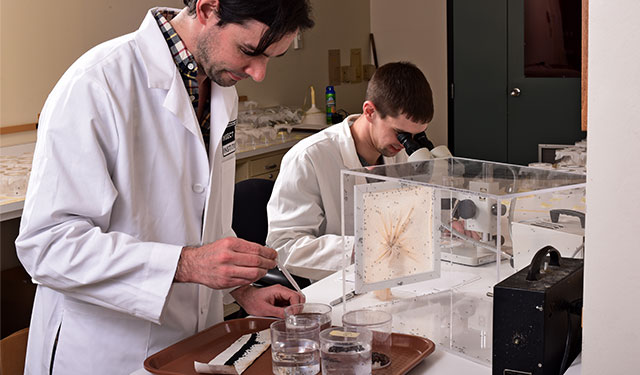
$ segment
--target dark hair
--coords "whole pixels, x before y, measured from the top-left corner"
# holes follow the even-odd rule
[[[395,117],[403,113],[409,120],[419,123],[426,123],[432,120],[434,113],[432,91],[429,83],[419,68],[408,62],[396,62],[386,64],[378,68],[368,83],[365,100],[371,101],[382,119],[388,116]]]
[[[223,26],[227,24],[242,24],[246,21],[252,19],[260,22],[268,26],[267,31],[263,34],[257,47],[250,55],[257,56],[262,54],[272,44],[279,41],[286,35],[298,30],[302,31],[314,27],[314,21],[310,19],[311,7],[308,0],[220,0],[217,15],[219,19],[218,26]],[[197,0],[183,0],[188,9],[190,15],[195,15]]]

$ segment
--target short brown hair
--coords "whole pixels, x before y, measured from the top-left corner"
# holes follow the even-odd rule
[[[429,83],[421,70],[411,63],[407,62],[395,62],[383,65],[377,69],[368,84],[365,100],[371,101],[382,119],[388,116],[396,117],[403,113],[409,120],[419,123],[427,123],[432,120],[434,113],[432,91]]]

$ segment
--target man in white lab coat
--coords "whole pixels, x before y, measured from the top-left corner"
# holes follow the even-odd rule
[[[342,268],[343,249],[353,249],[353,240],[350,236],[344,245],[341,233],[341,213],[340,170],[369,166],[405,162],[408,157],[397,137],[400,132],[415,134],[424,132],[433,116],[433,104],[431,88],[423,73],[412,64],[404,62],[385,64],[375,72],[368,85],[362,114],[349,116],[345,120],[301,141],[289,150],[284,157],[267,210],[269,221],[269,229],[266,243],[277,250],[287,269],[293,274],[314,280],[318,280]]]
[[[264,78],[268,59],[284,54],[298,31],[313,26],[307,0],[185,0],[185,10],[158,8],[149,11],[138,31],[99,45],[78,59],[56,84],[42,111],[30,184],[16,246],[20,260],[38,286],[31,320],[25,374],[127,374],[141,367],[147,356],[222,320],[222,299],[225,288],[252,315],[283,316],[281,304],[300,302],[304,297],[283,287],[256,289],[249,285],[275,266],[275,250],[232,237],[231,221],[235,167],[236,81],[250,77],[258,82]]]

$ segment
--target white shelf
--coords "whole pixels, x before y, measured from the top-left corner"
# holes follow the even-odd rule
[[[21,216],[23,210],[24,204],[24,198],[13,198],[0,197],[0,221],[4,221],[16,218]]]

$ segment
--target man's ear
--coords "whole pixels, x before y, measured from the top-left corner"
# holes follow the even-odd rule
[[[365,101],[363,104],[362,111],[363,109],[363,114],[367,119],[370,123],[372,121],[376,113],[376,108],[374,104],[370,101]]]
[[[196,15],[199,22],[203,25],[213,21],[216,23],[218,22],[218,14],[219,4],[218,0],[198,0],[196,6]]]

